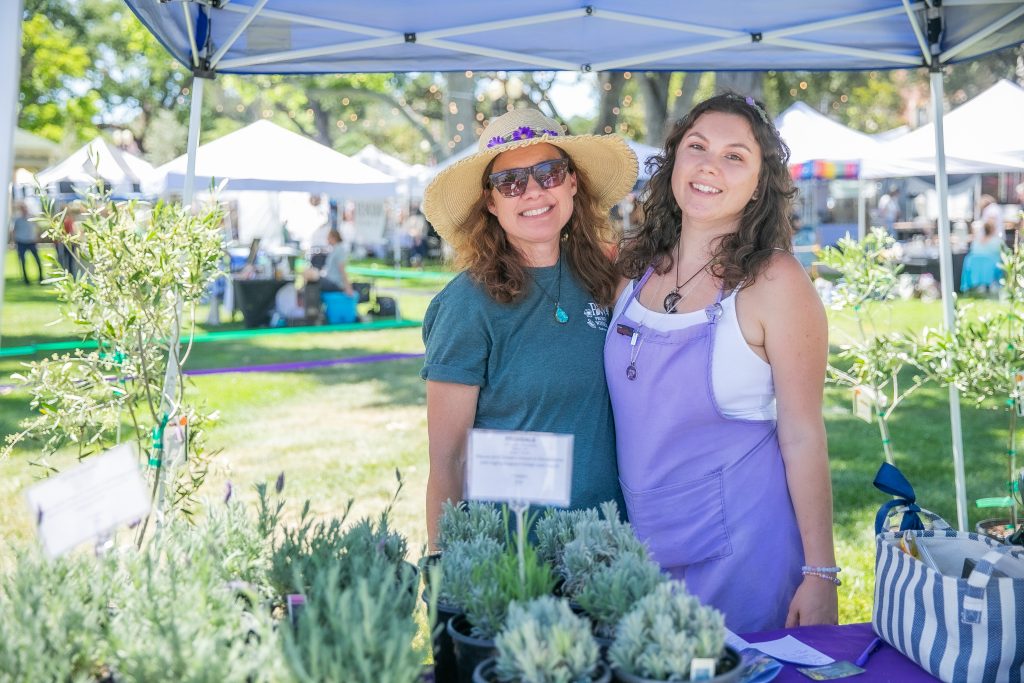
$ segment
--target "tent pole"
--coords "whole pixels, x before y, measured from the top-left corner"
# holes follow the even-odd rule
[[[17,121],[17,109],[19,82],[17,78],[13,76],[6,81],[10,84],[0,91],[0,101],[9,103],[0,108],[0,252],[0,322],[2,322],[5,276],[5,266],[11,211],[11,188],[14,159],[14,133]],[[5,4],[0,10],[0,16],[7,19],[0,18],[0,45],[6,46],[0,54],[0,73],[16,75],[20,73],[21,28],[22,20],[22,0],[18,0]],[[0,346],[2,346],[2,334],[0,334]]]
[[[938,196],[938,223],[940,274],[943,308],[943,322],[945,330],[953,332],[956,324],[954,306],[952,257],[948,208],[948,178],[946,173],[943,122],[944,83],[941,68],[932,68],[930,75],[930,90],[935,137],[936,161],[936,188]],[[962,530],[967,530],[967,503],[959,394],[955,386],[949,386],[949,397],[958,527]]]
[[[865,238],[867,231],[867,219],[865,203],[866,183],[865,179],[858,179],[858,206],[857,210],[858,220],[857,238],[859,242]]]
[[[196,157],[201,127],[201,115],[203,96],[204,78],[194,77],[191,98],[191,104],[187,150],[186,176],[184,181],[182,202],[184,206],[191,206],[194,192]]]

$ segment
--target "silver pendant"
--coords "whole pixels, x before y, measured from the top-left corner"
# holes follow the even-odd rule
[[[663,304],[665,312],[671,312],[682,298],[676,289],[667,294],[663,301]]]
[[[635,364],[631,363],[626,369],[626,376],[628,380],[633,381],[636,379],[637,375]]]

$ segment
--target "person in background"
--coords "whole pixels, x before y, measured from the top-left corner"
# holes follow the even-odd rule
[[[1000,241],[1003,239],[1005,229],[1003,223],[1003,212],[1001,207],[993,196],[988,194],[982,194],[979,199],[979,220],[974,226],[974,240],[983,239],[988,233],[989,225],[994,230]]]
[[[74,206],[68,206],[65,210],[62,224],[63,234],[62,238],[56,241],[56,247],[58,262],[63,269],[73,277],[77,277],[78,268],[75,259],[75,245],[73,240],[78,231],[76,223],[78,212]]]
[[[606,341],[605,367],[614,411],[620,480],[631,524],[665,571],[682,580],[701,601],[723,611],[727,627],[740,633],[803,625],[836,623],[838,573],[833,546],[831,485],[822,405],[828,350],[827,318],[815,288],[792,252],[791,202],[795,192],[787,165],[789,151],[761,104],[751,98],[726,93],[698,103],[670,132],[648,187],[643,225],[620,246],[618,265],[627,280],[614,309]]]
[[[891,236],[895,237],[895,231],[894,224],[900,216],[899,197],[900,191],[898,187],[891,186],[889,190],[879,198],[877,206],[877,221],[884,227]]]
[[[1001,266],[1001,255],[1003,244],[1003,239],[999,237],[995,221],[988,220],[983,223],[982,227],[983,233],[972,240],[969,251],[964,260],[960,286],[960,292],[970,292],[976,290],[983,292],[995,292],[998,288],[1000,279],[1002,275]]]
[[[342,247],[342,239],[340,233],[334,229],[328,232],[328,243],[331,249],[325,264],[320,282],[323,292],[343,292],[351,297],[355,294],[348,277],[346,267],[346,251]]]
[[[13,239],[15,243],[23,280],[26,285],[31,284],[28,274],[26,262],[28,253],[32,255],[36,263],[38,284],[41,284],[44,277],[43,270],[37,248],[38,236],[37,226],[29,218],[27,206],[24,202],[18,202],[15,206],[16,215],[13,221],[12,228]]]
[[[612,237],[607,211],[633,187],[638,169],[635,155],[621,137],[614,135],[566,135],[561,124],[533,109],[518,109],[493,119],[480,136],[477,152],[441,171],[426,189],[423,208],[427,219],[454,249],[461,272],[431,301],[424,318],[425,363],[420,375],[426,380],[429,469],[426,500],[426,520],[429,545],[436,548],[438,520],[443,502],[463,499],[466,433],[473,428],[546,432],[574,435],[570,508],[591,508],[611,499],[621,504],[611,412],[602,363],[602,350],[618,276],[608,255]]]

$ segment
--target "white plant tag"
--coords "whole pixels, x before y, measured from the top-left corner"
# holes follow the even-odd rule
[[[1015,379],[1017,391],[1017,397],[1015,401],[1015,406],[1018,416],[1024,417],[1024,371],[1017,371],[1015,374]]]
[[[886,397],[882,395],[876,405],[876,393],[872,388],[861,385],[853,387],[853,412],[855,416],[869,423],[875,422],[877,408],[883,408],[886,404]]]
[[[570,435],[530,432],[474,429],[469,432],[467,452],[466,498],[472,500],[524,503],[568,507],[571,497],[572,467],[574,436]]]
[[[48,556],[52,558],[62,555],[81,543],[103,537],[120,525],[142,519],[149,512],[150,502],[145,484],[139,471],[137,459],[131,444],[122,444],[29,488],[26,494],[39,537]]]
[[[714,678],[716,669],[716,660],[712,658],[695,658],[691,659],[690,676],[689,681],[709,681]]]

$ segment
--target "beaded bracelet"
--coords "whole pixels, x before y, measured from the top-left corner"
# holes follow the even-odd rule
[[[803,573],[814,572],[833,574],[837,574],[843,570],[838,566],[824,567],[820,567],[804,565],[800,568]]]
[[[843,584],[836,574],[838,572],[817,571],[812,567],[805,567],[801,569],[804,576],[813,576],[829,582],[838,587]],[[840,571],[837,567],[837,571]]]

